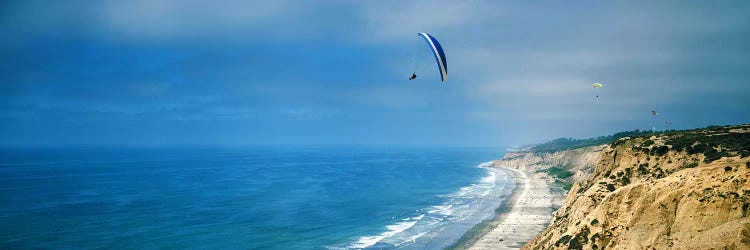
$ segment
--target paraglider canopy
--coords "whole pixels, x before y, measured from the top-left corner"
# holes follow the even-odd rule
[[[592,86],[592,88],[596,89],[599,88],[603,88],[603,84],[599,83],[593,83]],[[599,96],[597,93],[596,98],[599,98]]]
[[[438,41],[432,36],[426,33],[418,33],[418,36],[422,36],[429,46],[435,57],[436,61],[441,77],[441,81],[445,81],[447,78],[447,60],[444,52],[442,47]]]

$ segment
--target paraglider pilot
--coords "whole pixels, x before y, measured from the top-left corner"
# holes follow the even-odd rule
[[[412,80],[416,78],[417,77],[415,73],[415,71],[409,78],[409,80]]]

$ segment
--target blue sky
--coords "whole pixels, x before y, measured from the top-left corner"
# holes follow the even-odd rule
[[[625,130],[650,128],[652,108],[660,111],[656,127],[669,120],[674,128],[690,128],[716,124],[750,123],[750,3],[743,1],[622,1],[544,2],[524,3],[485,1],[158,1],[3,1],[0,6],[0,136],[4,145],[408,145],[505,146],[539,142],[559,137],[592,137]],[[415,33],[428,32],[441,41],[449,61],[448,81],[443,84],[425,44]],[[594,81],[606,84],[597,94],[590,87]],[[418,80],[407,81],[417,61]]]

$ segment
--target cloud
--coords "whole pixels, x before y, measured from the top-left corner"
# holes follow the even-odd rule
[[[420,1],[408,1],[374,2],[364,3],[362,7],[362,16],[365,22],[363,31],[368,31],[362,34],[368,40],[372,40],[390,42],[404,42],[416,37],[416,33],[421,32],[437,32],[454,30],[463,27],[477,17],[475,14],[478,10],[475,1],[432,1],[422,0]]]
[[[35,2],[21,1],[7,3],[2,13],[8,21],[2,24],[17,36],[34,35],[58,35],[72,37],[82,37],[133,43],[231,43],[241,41],[252,41],[262,36],[264,40],[306,40],[326,37],[334,30],[343,31],[353,20],[341,23],[341,19],[351,18],[343,8],[349,8],[348,4],[331,2],[311,4],[285,0],[271,1],[238,1],[234,0],[212,1],[188,0],[184,1],[172,0],[142,0],[128,1],[107,0],[91,2],[86,1],[74,2]],[[14,40],[6,36],[4,40]]]
[[[134,1],[106,1],[99,6],[97,11],[105,26],[115,32],[127,36],[151,38],[159,38],[163,37],[174,38],[229,34],[261,29],[283,21],[282,18],[298,10],[294,7],[299,5],[284,0],[268,2],[264,1],[195,1],[159,0],[155,1],[141,0]]]
[[[170,125],[193,123],[207,123],[203,129],[230,127],[237,131],[272,131],[264,138],[283,137],[291,131],[304,131],[311,141],[324,141],[314,134],[335,127],[344,138],[393,138],[394,143],[406,133],[419,132],[421,138],[452,143],[488,141],[531,143],[538,139],[566,136],[595,136],[626,129],[644,128],[652,108],[658,109],[677,126],[694,127],[708,124],[748,122],[750,99],[750,18],[750,3],[732,2],[663,1],[648,3],[616,2],[534,2],[502,3],[491,1],[373,1],[364,2],[218,1],[137,0],[133,1],[63,2],[7,1],[0,10],[0,23],[6,35],[0,37],[0,105],[3,121],[35,121],[42,128],[65,113],[69,119],[113,121],[111,127],[124,120]],[[444,44],[449,64],[449,81],[440,84],[431,54],[415,33],[424,31],[433,34]],[[405,80],[414,68],[414,52],[426,52],[416,81]],[[605,83],[598,100],[591,88],[592,82]],[[306,121],[305,131],[294,125]]]

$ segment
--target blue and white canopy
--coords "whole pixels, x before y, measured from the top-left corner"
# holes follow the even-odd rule
[[[441,81],[445,81],[447,78],[447,60],[441,45],[439,43],[434,37],[426,33],[418,33],[418,37],[419,36],[423,37],[425,41],[429,44],[432,51],[436,59],[439,69],[441,76]]]

